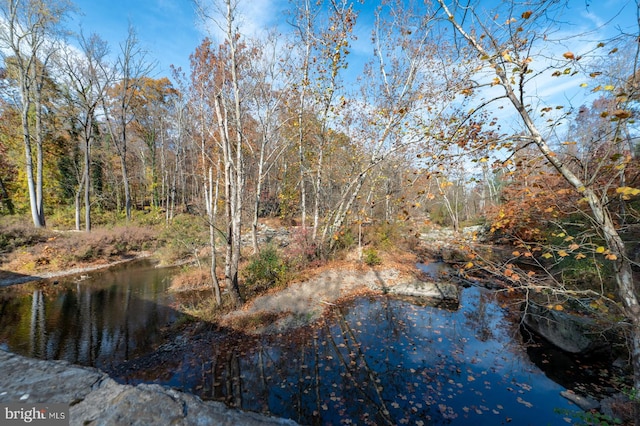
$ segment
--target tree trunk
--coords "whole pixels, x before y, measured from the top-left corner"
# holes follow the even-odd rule
[[[216,235],[215,221],[217,214],[217,208],[219,183],[219,168],[215,188],[215,194],[212,194],[213,190],[212,168],[209,168],[208,184],[208,188],[205,190],[207,194],[207,209],[209,221],[209,231],[211,254],[211,265],[210,272],[213,284],[214,296],[218,305],[222,304],[220,286],[217,275]]]
[[[507,71],[499,61],[500,55],[492,55],[484,49],[472,35],[466,32],[456,20],[442,0],[438,0],[440,5],[459,34],[481,55],[488,58],[497,77],[508,99],[521,118],[531,140],[537,147],[548,163],[553,166],[570,185],[587,200],[593,217],[594,226],[604,238],[610,254],[615,256],[614,265],[614,275],[625,314],[631,322],[632,365],[634,370],[634,388],[636,392],[640,392],[640,305],[634,284],[632,264],[626,253],[625,245],[612,220],[607,206],[597,195],[592,188],[588,186],[575,174],[555,155],[538,129],[529,113],[527,107],[513,90]],[[639,402],[635,402],[636,424],[640,424]]]
[[[85,230],[87,233],[91,231],[91,213],[90,190],[91,186],[90,161],[90,151],[91,141],[90,137],[85,140],[85,144],[84,173],[83,180],[85,184],[84,187],[85,218]]]
[[[236,228],[237,205],[237,176],[233,169],[233,161],[231,143],[229,137],[227,116],[219,94],[215,100],[215,109],[223,152],[224,166],[225,197],[226,239],[225,262],[225,277],[226,287],[231,295],[233,306],[239,306],[241,303],[241,298],[239,290],[238,273],[239,253],[235,253],[241,248],[235,243],[240,241],[234,237],[234,233],[238,232],[239,228]]]
[[[24,101],[22,112],[22,121],[23,139],[25,150],[25,169],[30,203],[30,207],[33,223],[36,228],[43,228],[44,226],[40,218],[39,209],[37,199],[36,186],[34,176],[33,155],[31,143],[31,136],[28,123],[29,117],[28,111],[30,107],[30,102]]]
[[[252,238],[253,252],[254,254],[258,253],[259,248],[258,243],[258,221],[260,202],[262,187],[264,176],[264,160],[267,134],[263,134],[259,157],[257,177],[256,190],[253,207],[252,230]]]

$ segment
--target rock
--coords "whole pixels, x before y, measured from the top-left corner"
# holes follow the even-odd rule
[[[220,402],[202,401],[198,397],[157,385],[143,384],[136,386],[118,384],[105,373],[94,368],[74,366],[62,361],[46,361],[27,358],[0,350],[0,367],[3,372],[0,376],[0,402],[47,403],[64,403],[69,404],[70,425],[169,425],[297,425],[293,420],[275,418],[255,413],[231,409]]]
[[[595,326],[595,322],[591,319],[569,314],[565,312],[551,310],[529,301],[525,306],[523,316],[523,322],[527,329],[543,337],[552,344],[567,352],[574,353],[584,353],[603,346],[602,342],[597,340],[598,333]]]
[[[579,395],[569,390],[560,392],[562,396],[575,404],[584,411],[589,411],[596,410],[600,409],[600,403],[594,399],[589,397]]]
[[[604,416],[607,416],[612,419],[618,419],[622,422],[619,424],[633,424],[633,416],[634,412],[633,405],[628,396],[621,393],[617,393],[604,398],[601,402],[601,411]]]
[[[458,300],[458,290],[456,285],[450,283],[438,282],[421,281],[415,280],[417,281],[396,284],[395,286],[389,288],[388,293],[393,294],[407,296],[411,296],[431,298],[441,300]]]

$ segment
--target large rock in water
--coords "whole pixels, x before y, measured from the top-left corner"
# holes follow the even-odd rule
[[[599,334],[595,322],[591,319],[569,314],[561,311],[551,310],[537,304],[530,302],[525,304],[523,315],[523,322],[527,329],[541,336],[554,345],[567,352],[574,353],[584,353],[603,346],[603,342],[596,338]]]
[[[403,283],[399,283],[389,288],[388,293],[405,296],[422,297],[440,300],[453,301],[458,301],[458,290],[455,284],[443,282],[435,282],[415,280],[415,281]]]
[[[70,425],[107,425],[111,426],[136,425],[144,426],[157,425],[296,425],[295,421],[270,417],[254,413],[231,409],[220,402],[203,401],[195,396],[160,386],[143,384],[136,386],[118,384],[105,373],[93,368],[74,366],[62,361],[46,361],[27,358],[0,350],[0,403],[22,402],[27,408],[29,403],[64,403],[70,406],[69,411]]]

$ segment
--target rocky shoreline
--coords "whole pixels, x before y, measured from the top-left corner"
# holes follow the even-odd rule
[[[297,425],[295,421],[227,408],[222,402],[204,401],[192,395],[154,384],[142,384],[135,386],[118,384],[105,373],[95,368],[75,366],[63,361],[47,361],[28,358],[0,350],[0,364],[3,372],[0,376],[0,403],[22,403],[27,408],[34,403],[69,404],[69,425],[138,425],[142,426],[155,425],[282,425]]]

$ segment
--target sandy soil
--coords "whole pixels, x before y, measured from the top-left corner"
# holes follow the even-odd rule
[[[383,269],[347,267],[343,266],[339,269],[328,269],[305,281],[292,284],[285,289],[258,297],[246,305],[243,309],[232,312],[224,316],[221,321],[223,325],[234,327],[237,323],[242,323],[241,319],[262,316],[266,318],[278,318],[274,321],[269,321],[250,330],[243,330],[255,333],[276,333],[308,324],[320,318],[324,310],[335,303],[340,299],[357,294],[372,292],[383,293],[388,288],[403,280],[411,278],[409,274],[396,268]]]

